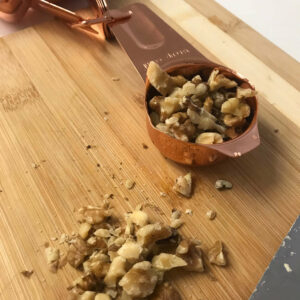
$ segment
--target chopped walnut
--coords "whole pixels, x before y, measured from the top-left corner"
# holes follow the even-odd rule
[[[155,224],[150,224],[146,225],[138,230],[136,234],[137,240],[138,243],[143,246],[146,247],[160,240],[165,239],[171,236],[172,232],[170,228],[159,223],[153,223]]]
[[[214,106],[219,109],[220,109],[223,103],[226,99],[226,97],[223,93],[215,91],[215,92],[212,93],[211,96],[214,101]]]
[[[245,88],[237,87],[237,90],[236,97],[240,99],[244,98],[248,98],[253,97],[256,95],[256,91],[249,88]]]
[[[233,185],[232,184],[232,183],[226,180],[222,180],[221,179],[217,180],[215,184],[215,188],[220,190],[225,189],[231,189]]]
[[[96,294],[96,295],[94,300],[111,300],[111,297],[108,295],[103,293],[100,293]]]
[[[95,287],[97,283],[95,277],[92,273],[88,272],[87,272],[73,281],[73,287],[78,287],[84,290],[85,291],[93,290]]]
[[[149,102],[149,112],[152,123],[158,130],[174,138],[184,142],[196,142],[199,135],[208,131],[222,135],[222,139],[218,138],[218,144],[230,139],[234,139],[244,132],[249,124],[248,118],[251,114],[251,107],[246,103],[246,99],[255,95],[255,91],[249,88],[243,88],[239,86],[237,82],[228,78],[217,69],[212,71],[207,82],[203,82],[199,74],[195,75],[189,82],[182,76],[173,77],[161,70],[159,66],[151,62],[148,71],[152,74],[149,78],[150,83],[155,87],[158,92]],[[228,127],[236,127],[228,131]]]
[[[93,234],[98,237],[105,238],[109,238],[111,235],[108,229],[102,228],[100,228],[96,230]]]
[[[174,85],[178,87],[182,87],[187,81],[187,79],[181,75],[176,75],[178,76],[173,76],[171,77]]]
[[[51,247],[47,247],[45,250],[45,252],[47,263],[51,272],[56,273],[58,268],[60,256],[60,252],[59,249]]]
[[[197,85],[202,82],[202,79],[200,75],[197,75],[193,77],[191,81],[193,83]]]
[[[148,214],[141,210],[135,210],[131,215],[130,213],[130,218],[129,216],[130,221],[140,227],[142,227],[148,224],[149,219]]]
[[[127,294],[124,290],[122,290],[122,294],[119,296],[118,300],[133,300],[133,298]]]
[[[176,180],[176,182],[173,188],[176,192],[186,197],[190,197],[191,196],[192,188],[192,178],[191,173],[188,173],[184,176],[179,176]]]
[[[185,214],[187,214],[191,216],[193,215],[193,211],[190,209],[186,209]]]
[[[80,296],[80,300],[94,300],[95,298],[96,292],[90,291],[86,291]]]
[[[91,224],[87,223],[81,223],[79,228],[79,232],[78,232],[80,236],[82,239],[86,239],[88,236],[90,230],[92,226]]]
[[[157,269],[160,270],[165,271],[170,270],[177,267],[182,267],[187,266],[187,263],[181,258],[173,254],[163,253],[153,257],[152,262],[152,266]]]
[[[227,264],[225,256],[223,252],[223,245],[221,241],[217,241],[210,249],[208,253],[208,258],[210,263],[215,264],[219,266],[224,266]]]
[[[217,133],[213,132],[204,132],[206,133],[201,133],[196,139],[195,143],[198,144],[215,144],[222,143],[223,141],[223,139],[221,135]]]
[[[207,96],[204,102],[203,107],[207,112],[211,113],[212,109],[214,103],[212,98],[208,96],[208,98]]]
[[[171,219],[170,227],[176,229],[177,229],[183,225],[184,223],[185,222],[181,219],[173,219],[172,221]]]
[[[189,241],[185,240],[182,240],[179,244],[176,249],[176,254],[179,255],[186,254],[188,253],[190,244]]]
[[[211,220],[215,219],[216,215],[216,212],[212,210],[208,210],[210,211],[207,211],[206,215],[209,220]]]
[[[28,278],[32,277],[30,276],[35,272],[32,270],[28,271],[30,270],[24,270],[20,272],[24,277]]]
[[[143,250],[143,249],[140,244],[139,244],[136,242],[131,240],[127,240],[118,251],[117,253],[128,261],[133,262],[138,260]]]
[[[173,228],[160,223],[152,223],[147,214],[142,211],[143,205],[139,204],[132,213],[126,213],[126,228],[114,216],[101,218],[94,211],[94,207],[89,207],[79,211],[80,215],[79,220],[80,224],[79,235],[74,232],[67,240],[69,248],[64,258],[59,258],[57,250],[46,245],[47,261],[50,265],[61,267],[68,261],[70,265],[82,272],[69,288],[70,292],[69,299],[76,300],[81,299],[108,300],[106,299],[127,300],[142,299],[152,294],[157,285],[163,283],[164,275],[169,269],[178,268],[199,272],[203,271],[202,253],[199,244],[196,240],[190,241],[183,238],[176,229],[182,224],[181,212],[174,209],[172,210],[171,221]],[[165,284],[164,291],[158,293],[160,299],[170,299],[175,300],[180,299],[180,295],[169,286]],[[192,213],[188,208],[185,213]],[[100,208],[106,210],[107,205]],[[58,256],[59,262],[55,262]]]
[[[223,121],[226,126],[231,127],[243,127],[246,122],[246,121],[243,117],[237,116],[235,116],[231,114],[225,114],[223,118]],[[228,128],[225,132],[225,135],[228,131]]]
[[[119,284],[129,296],[136,298],[143,298],[148,296],[152,294],[154,290],[158,280],[158,276],[155,271],[151,266],[151,263],[147,261],[143,261],[135,264],[123,277],[119,282]]]
[[[91,254],[91,249],[89,245],[82,239],[80,238],[76,238],[74,242],[69,247],[67,254],[67,260],[69,264],[75,268],[76,268],[82,263],[84,259],[87,255]]]
[[[201,249],[199,245],[193,241],[188,241],[185,240],[181,241],[176,250],[176,254],[185,261],[187,265],[183,268],[189,271],[198,272],[203,272],[204,270],[204,266],[202,258],[202,253]]]
[[[107,217],[111,216],[111,214],[108,209],[104,208],[106,207],[91,206],[87,206],[79,209],[78,212],[77,220],[81,223],[85,222],[93,225],[94,224],[98,224],[104,221]]]
[[[113,298],[113,299],[117,297],[118,293],[118,291],[116,289],[112,288],[105,288],[104,292],[112,298]]]
[[[188,108],[187,113],[191,120],[191,122],[198,125],[198,129],[205,130],[215,130],[221,133],[225,133],[225,128],[222,126],[217,124],[216,121],[217,119],[211,114],[204,109],[201,108],[199,112],[189,109]]]
[[[223,87],[227,89],[232,88],[237,86],[237,83],[234,81],[229,79],[222,74],[219,74],[219,70],[218,69],[214,69],[210,75],[209,79],[208,80],[208,84],[210,88],[211,91],[214,91],[219,89]]]
[[[226,114],[230,114],[235,116],[243,118],[247,118],[250,114],[251,110],[249,105],[246,103],[237,98],[230,98],[222,104],[221,108],[221,112]]]
[[[147,76],[151,85],[157,89],[161,94],[165,96],[169,94],[173,89],[175,85],[171,77],[165,72],[160,68],[158,64],[152,61],[151,61],[148,67],[147,72]]]
[[[179,219],[181,216],[181,212],[179,210],[175,209],[173,211],[172,209],[171,220]]]
[[[232,127],[227,129],[226,128],[225,135],[232,139],[236,138],[238,135],[238,134],[235,127]]]
[[[104,278],[107,273],[110,266],[110,257],[105,254],[98,252],[94,252],[83,264],[83,268],[85,272],[92,272],[95,276],[97,278]]]
[[[129,190],[133,188],[135,184],[135,182],[133,180],[129,179],[125,181],[125,187]]]
[[[160,121],[164,121],[168,118],[173,114],[177,112],[182,108],[182,104],[180,100],[180,98],[172,97],[164,97],[156,96],[150,100],[149,104],[152,110],[159,114]]]
[[[106,275],[104,279],[105,284],[109,287],[115,287],[118,279],[126,273],[125,267],[126,265],[126,259],[120,256],[118,256],[114,258]]]

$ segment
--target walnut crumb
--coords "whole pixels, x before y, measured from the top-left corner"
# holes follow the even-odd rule
[[[24,270],[20,272],[24,277],[28,278],[32,277],[30,276],[35,272],[32,270]]]
[[[176,192],[186,197],[190,197],[191,196],[192,186],[192,178],[191,173],[188,173],[184,176],[179,176],[176,180],[176,182],[173,188]]]
[[[160,192],[160,196],[162,197],[166,197],[168,195],[164,192]]]
[[[108,200],[109,199],[113,199],[114,198],[114,194],[110,193],[108,193],[104,195],[104,199]]]
[[[220,190],[225,189],[231,189],[233,185],[232,184],[232,183],[226,180],[225,180],[219,179],[221,180],[217,180],[215,184],[215,188]]]
[[[103,121],[108,121],[110,119],[106,116],[105,115],[103,119],[105,120]]]
[[[59,249],[52,247],[47,247],[45,250],[45,252],[47,263],[51,272],[56,273],[57,271],[58,266],[59,262],[60,254]]]
[[[216,241],[214,245],[210,248],[208,254],[208,258],[210,263],[215,264],[219,266],[224,266],[227,264],[225,256],[223,250],[223,245],[221,241]]]
[[[190,209],[186,209],[185,214],[192,216],[193,215],[193,211]]]
[[[206,215],[209,220],[211,220],[215,219],[216,215],[216,212],[212,210],[208,210],[210,211],[207,211]]]
[[[32,163],[32,168],[36,169],[40,167],[40,165],[36,163]]]
[[[129,179],[128,178],[125,182],[125,187],[129,190],[133,188],[135,184],[135,182],[133,180]]]

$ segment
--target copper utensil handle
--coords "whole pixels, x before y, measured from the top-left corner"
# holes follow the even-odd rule
[[[146,6],[140,3],[136,3],[121,9],[124,11],[132,11],[132,14],[130,18],[123,22],[117,22],[112,24],[108,24],[108,27],[127,54],[144,80],[145,80],[147,67],[150,61],[155,61],[164,69],[170,66],[182,63],[209,62],[206,58],[167,24]]]
[[[248,152],[256,148],[260,143],[260,138],[256,121],[252,121],[252,126],[250,125],[248,129],[240,136],[232,140],[228,141],[225,143],[218,144],[212,145],[204,145],[207,147],[215,150],[227,156],[232,157],[239,157]]]

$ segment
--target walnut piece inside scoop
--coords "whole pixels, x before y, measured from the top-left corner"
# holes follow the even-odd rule
[[[209,250],[208,254],[209,262],[213,264],[215,264],[219,266],[226,266],[227,262],[223,251],[223,245],[221,241],[216,241],[214,245]]]
[[[191,173],[187,173],[187,174],[183,176],[179,176],[176,180],[175,184],[173,187],[174,190],[178,193],[186,197],[190,197],[191,196],[192,186],[192,178]]]
[[[158,91],[149,102],[149,114],[153,125],[160,131],[178,140],[185,142],[199,143],[196,138],[202,134],[211,133],[216,133],[220,136],[211,142],[200,142],[204,144],[222,143],[237,137],[245,131],[250,123],[251,109],[247,99],[255,96],[256,92],[250,88],[244,88],[243,83],[239,86],[235,80],[231,79],[228,73],[223,74],[221,69],[216,68],[212,70],[207,81],[203,80],[198,73],[192,79],[188,80],[182,76],[172,76],[160,69],[159,65],[151,61],[147,73],[151,85]],[[207,78],[207,74],[203,74],[200,72],[203,78]],[[234,127],[234,131],[228,129]]]

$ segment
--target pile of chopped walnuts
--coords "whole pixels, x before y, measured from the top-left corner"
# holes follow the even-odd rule
[[[171,284],[163,282],[164,274],[170,270],[176,268],[194,272],[204,272],[203,252],[199,241],[185,238],[176,231],[183,223],[180,211],[173,210],[170,222],[170,226],[159,222],[151,222],[148,215],[140,204],[133,212],[125,214],[125,219],[121,220],[112,215],[112,209],[107,201],[101,206],[89,206],[78,209],[77,219],[80,224],[78,234],[74,234],[71,239],[67,240],[68,250],[63,260],[75,268],[83,272],[81,276],[74,280],[70,288],[70,299],[93,300],[106,300],[113,299],[124,300],[151,299],[167,299],[181,300],[180,295]],[[221,266],[226,265],[222,242],[217,241],[207,254],[209,262]],[[53,247],[47,247],[45,251],[48,265],[51,271],[54,272],[61,266],[59,250]]]
[[[147,72],[148,79],[151,84],[160,94],[153,97],[149,102],[150,116],[152,123],[158,130],[184,142],[193,142],[197,144],[216,144],[235,138],[245,131],[249,124],[249,117],[251,113],[251,107],[246,103],[246,99],[255,96],[255,91],[249,88],[243,88],[239,86],[237,82],[226,77],[216,67],[211,73],[207,81],[203,81],[200,75],[195,75],[190,81],[181,75],[175,76],[171,76],[162,70],[159,65],[152,61],[149,65]]]

